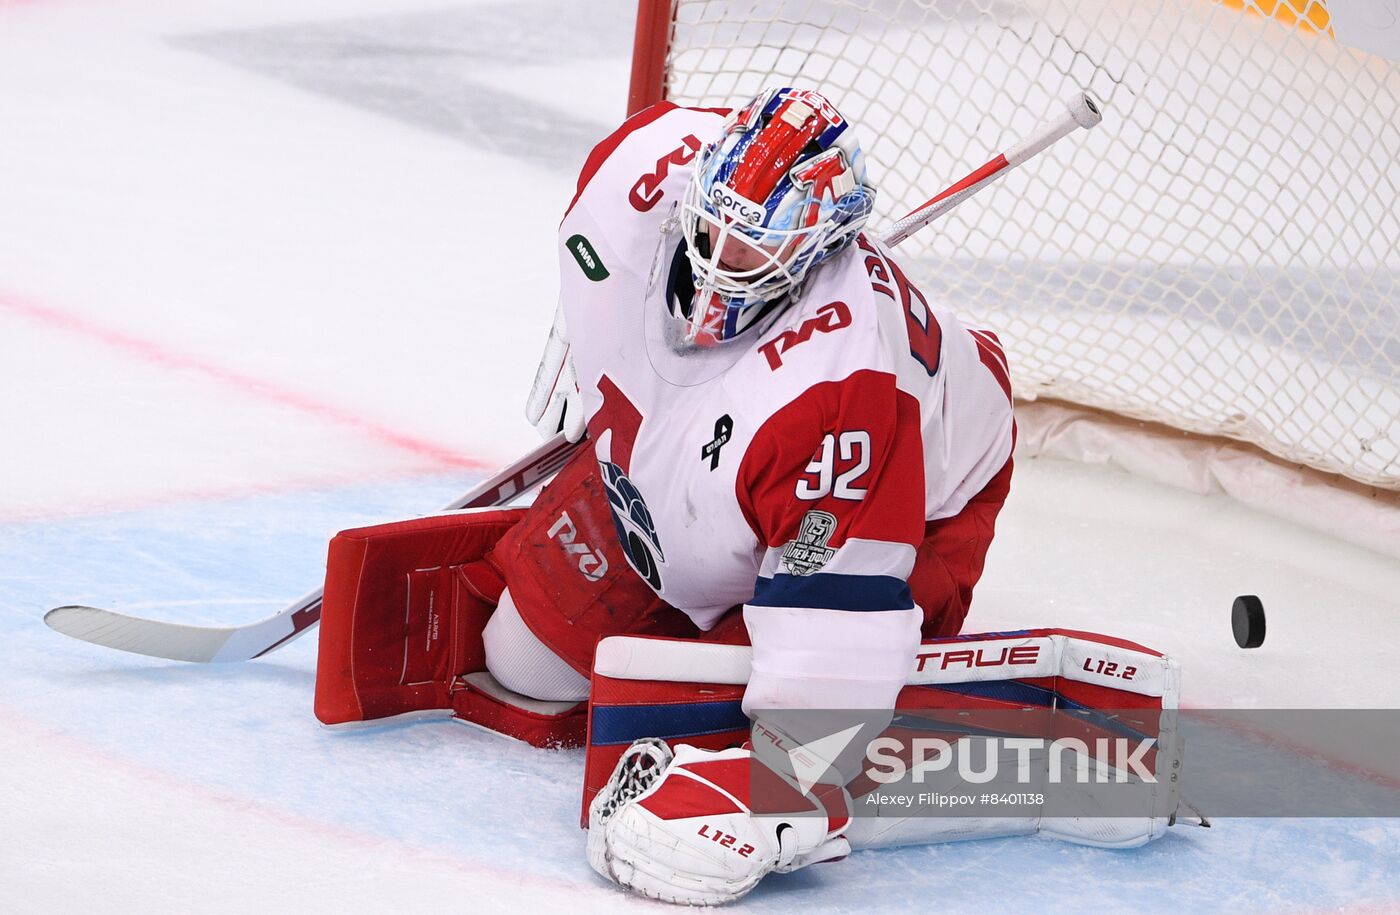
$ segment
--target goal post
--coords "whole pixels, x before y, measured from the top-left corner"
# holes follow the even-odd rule
[[[628,100],[627,115],[631,115],[667,98],[669,81],[667,70],[668,52],[670,51],[676,0],[639,0]]]
[[[915,281],[972,323],[994,328],[1007,348],[1021,419],[1023,452],[1103,460],[1199,491],[1226,491],[1246,502],[1400,557],[1400,62],[1340,44],[1324,0],[640,0],[628,113],[664,98],[700,107],[731,104],[771,84],[798,84],[824,90],[858,125],[879,194],[873,225],[889,222],[1034,124],[1055,99],[1086,88],[1105,104],[1099,129],[1059,146],[900,249]]]

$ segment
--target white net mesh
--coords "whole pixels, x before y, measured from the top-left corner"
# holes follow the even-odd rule
[[[752,0],[680,0],[666,96],[685,104],[724,105],[776,84],[812,85],[828,93],[860,128],[881,195],[873,225],[888,223],[1012,143],[1076,88],[1089,88],[1104,104],[1104,123],[1093,132],[1077,133],[905,244],[901,251],[922,288],[1003,337],[1021,397],[1052,397],[1197,432],[1247,440],[1278,456],[1392,490],[1400,484],[1400,64],[1343,47],[1325,33],[1205,0]]]

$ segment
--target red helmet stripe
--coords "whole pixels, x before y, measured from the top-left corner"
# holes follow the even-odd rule
[[[824,119],[813,113],[800,128],[794,128],[783,116],[795,102],[787,99],[775,112],[768,125],[760,129],[759,135],[749,144],[728,183],[733,190],[751,200],[762,202],[768,197],[804,149],[826,127]]]

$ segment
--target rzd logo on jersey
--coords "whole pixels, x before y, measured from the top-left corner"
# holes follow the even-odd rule
[[[771,369],[775,371],[782,366],[782,354],[810,339],[814,333],[830,333],[848,326],[852,323],[852,317],[847,305],[839,300],[820,307],[814,317],[806,320],[796,330],[785,330],[772,340],[762,344],[757,348],[764,354]]]
[[[587,544],[579,541],[577,527],[566,510],[547,531],[548,536],[559,541],[569,555],[578,555],[578,570],[590,581],[599,581],[607,574],[608,566],[606,558],[600,550],[594,550]]]
[[[684,166],[693,161],[702,146],[701,141],[693,135],[688,135],[682,139],[683,145],[657,160],[654,171],[643,175],[632,186],[628,198],[633,208],[640,212],[646,212],[652,209],[664,196],[660,186],[664,182],[673,166]]]

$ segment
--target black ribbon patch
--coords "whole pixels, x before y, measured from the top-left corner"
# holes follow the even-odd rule
[[[733,422],[729,414],[725,414],[718,419],[714,426],[714,439],[703,446],[701,455],[703,460],[708,459],[710,463],[710,470],[714,471],[718,466],[722,447],[729,442],[732,436]]]

